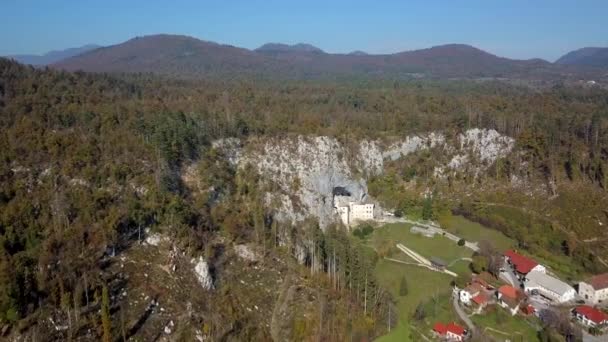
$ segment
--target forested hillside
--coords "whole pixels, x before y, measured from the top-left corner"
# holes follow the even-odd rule
[[[347,145],[364,138],[386,143],[399,136],[440,131],[451,137],[470,128],[490,128],[515,139],[515,152],[488,167],[488,172],[477,175],[471,170],[482,161],[470,161],[472,167],[443,180],[433,178],[433,168],[443,152],[431,149],[388,165],[386,175],[370,179],[370,193],[391,207],[406,211],[425,205],[413,195],[429,190],[437,192],[431,211],[453,210],[505,232],[526,248],[575,258],[576,272],[591,272],[600,267],[593,258],[608,256],[601,222],[608,222],[605,200],[608,183],[608,92],[602,89],[557,86],[538,92],[497,82],[437,81],[331,81],[281,82],[268,81],[176,80],[148,74],[94,74],[31,68],[0,58],[0,316],[3,335],[92,340],[137,336],[151,338],[146,320],[159,304],[182,319],[157,319],[161,327],[177,323],[184,339],[191,340],[200,333],[218,340],[279,339],[364,340],[385,334],[393,298],[378,285],[371,271],[378,255],[335,225],[323,231],[313,219],[300,226],[281,226],[259,196],[262,190],[276,186],[250,169],[234,168],[211,142],[233,136],[244,141],[297,136],[331,136]],[[142,247],[141,240],[154,232],[171,238],[166,251],[174,271],[160,272],[155,279],[149,265],[166,257]],[[212,291],[187,286],[197,278],[184,271],[198,257],[204,257],[216,282]],[[541,214],[550,213],[550,219],[526,216],[513,223],[504,217],[510,208],[494,209],[496,203],[525,206]],[[151,308],[132,307],[132,296],[143,287],[156,295]],[[258,262],[250,263],[236,257],[232,247],[245,244],[258,251]],[[185,168],[195,166],[196,188],[184,181]],[[588,249],[572,236],[602,238]],[[301,265],[295,260],[303,241],[310,253]],[[183,273],[184,281],[178,281],[167,275]],[[288,238],[277,237],[277,231],[289,232]],[[552,240],[546,230],[559,235],[558,240]]]

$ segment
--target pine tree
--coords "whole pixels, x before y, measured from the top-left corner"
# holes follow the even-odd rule
[[[111,330],[110,303],[107,285],[104,285],[102,289],[101,317],[101,320],[103,332],[102,338],[103,342],[111,342],[112,339]]]

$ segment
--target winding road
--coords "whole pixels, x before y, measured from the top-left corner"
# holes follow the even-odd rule
[[[473,333],[475,332],[476,328],[475,326],[468,316],[462,309],[459,304],[457,295],[453,295],[453,306],[460,319],[466,324],[469,330]]]

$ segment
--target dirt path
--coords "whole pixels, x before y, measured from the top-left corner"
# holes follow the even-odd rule
[[[430,261],[426,258],[418,254],[418,253],[407,247],[402,244],[396,244],[397,248],[416,261],[428,268],[436,271],[450,275],[454,277],[458,277],[459,276],[455,273],[446,269],[441,270],[434,267]]]
[[[460,261],[467,261],[472,262],[473,260],[473,259],[468,257],[464,257],[462,258],[458,258],[452,261],[447,267],[451,267],[455,264]]]

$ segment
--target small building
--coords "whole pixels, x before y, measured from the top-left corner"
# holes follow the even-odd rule
[[[523,277],[529,273],[533,271],[544,273],[546,272],[546,268],[538,263],[534,260],[528,257],[522,255],[512,250],[509,250],[504,253],[505,261],[510,264],[513,270],[517,272],[518,276]]]
[[[524,282],[524,290],[529,294],[538,292],[540,295],[558,303],[564,303],[575,299],[576,292],[572,286],[560,280],[545,273],[536,271],[532,271],[526,275]]]
[[[509,310],[512,316],[516,314],[519,310],[521,303],[525,300],[525,295],[519,290],[509,285],[502,285],[496,293],[498,304],[502,307]]]
[[[465,337],[467,332],[463,327],[453,322],[446,325],[442,324],[444,323],[436,322],[433,328],[433,332],[440,338],[444,339],[448,341],[463,341]]]
[[[447,263],[441,259],[436,257],[431,257],[430,260],[432,266],[440,270],[445,270],[447,266]]]
[[[586,301],[589,303],[594,304],[600,303],[608,300],[608,273],[604,273],[606,274],[597,275],[579,283],[578,290],[579,295]]]
[[[586,305],[582,305],[577,307],[572,311],[575,318],[583,324],[590,327],[598,327],[608,325],[608,314],[605,313],[596,308]]]

